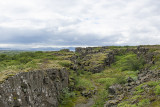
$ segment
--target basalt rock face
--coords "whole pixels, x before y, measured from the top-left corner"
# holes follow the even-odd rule
[[[115,50],[114,49],[114,53],[115,55],[129,53],[127,52],[132,52],[136,54],[137,54],[138,57],[143,57],[145,61],[146,65],[147,64],[149,65],[144,68],[145,69],[140,70],[137,76],[138,77],[137,80],[132,79],[134,78],[129,77],[126,79],[127,83],[125,84],[115,84],[109,87],[108,91],[109,93],[108,100],[105,104],[104,107],[117,107],[118,104],[125,101],[129,101],[130,100],[124,98],[129,98],[133,96],[134,95],[136,91],[135,92],[137,86],[142,85],[141,89],[142,89],[145,91],[140,93],[142,94],[140,95],[145,95],[151,98],[153,98],[152,97],[156,99],[156,95],[152,93],[153,94],[147,94],[144,92],[150,93],[149,92],[149,91],[152,92],[154,88],[148,85],[147,82],[158,81],[160,80],[160,71],[155,69],[156,70],[150,70],[149,67],[150,67],[156,63],[155,60],[156,55],[160,54],[159,53],[150,51],[148,48],[140,47],[137,48],[137,49]],[[137,104],[137,101],[133,100],[132,103],[133,104]],[[147,84],[144,84],[145,83]]]
[[[58,107],[58,104],[61,92],[62,89],[68,86],[68,73],[64,68],[60,69],[55,69],[57,68],[53,69],[41,70],[37,71],[23,72],[11,77],[10,77],[2,83],[0,85],[0,107]]]
[[[73,70],[77,71],[78,70],[82,70],[94,73],[98,73],[105,69],[106,66],[110,66],[114,61],[114,54],[112,50],[110,50],[107,46],[105,47],[94,47],[80,48],[76,48],[75,52],[77,53],[77,56],[72,57],[72,59],[71,59],[74,64],[73,66]]]
[[[110,95],[108,97],[109,100],[105,103],[104,107],[117,107],[117,104],[121,102],[124,97],[131,97],[129,96],[135,94],[133,93],[135,89],[133,89],[137,86],[146,82],[152,81],[156,81],[160,80],[160,71],[157,71],[147,70],[145,71],[140,71],[138,75],[138,79],[135,81],[130,77],[127,78],[127,83],[123,85],[117,84],[113,85],[109,87],[108,91]],[[149,90],[147,89],[152,88],[147,85],[142,85],[144,86],[140,88],[145,89],[146,87],[146,90]]]
[[[101,52],[106,52],[104,51],[110,47],[105,46],[103,47],[89,47],[83,48],[79,47],[75,49],[75,52],[81,54],[82,55],[93,54]]]
[[[150,64],[154,63],[153,60],[152,60],[155,53],[150,53],[148,48],[140,47],[134,48],[110,49],[109,47],[105,46],[103,47],[94,47],[80,48],[76,48],[75,51],[77,54],[77,56],[73,56],[71,59],[74,64],[72,67],[72,69],[76,71],[80,69],[81,70],[90,71],[88,72],[96,73],[100,72],[105,69],[106,66],[110,66],[115,60],[114,56],[116,55],[125,54],[131,52],[135,53],[139,57],[144,57],[146,63],[150,63]]]

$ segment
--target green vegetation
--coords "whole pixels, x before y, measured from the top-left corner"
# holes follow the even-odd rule
[[[110,67],[106,67],[105,70],[104,70],[99,73],[91,74],[93,73],[88,72],[88,70],[92,70],[93,67],[93,69],[97,66],[102,63],[103,64],[105,59],[106,59],[107,54],[102,53],[98,53],[94,54],[89,54],[85,57],[77,60],[82,64],[85,65],[84,68],[84,70],[79,70],[77,71],[77,75],[72,76],[75,80],[74,87],[76,88],[75,93],[76,91],[76,95],[75,99],[76,99],[75,103],[85,103],[85,101],[83,101],[87,98],[83,96],[79,93],[84,92],[88,92],[92,90],[97,90],[96,93],[96,95],[91,95],[97,97],[94,97],[95,105],[94,103],[93,107],[103,107],[108,95],[108,91],[107,91],[110,86],[114,84],[125,84],[128,77],[132,77],[135,81],[137,79],[137,75],[139,71],[143,66],[145,64],[143,58],[144,57],[139,57],[135,54],[133,53],[129,53],[123,54],[119,53],[119,54],[115,56],[116,61]],[[123,53],[126,51],[122,50],[125,51],[121,53]],[[96,50],[98,49],[97,47]]]
[[[151,69],[154,70],[155,69],[160,70],[160,54],[155,55],[153,58],[153,62],[154,60],[155,64],[151,66]]]
[[[23,51],[16,51],[4,50],[0,50],[0,55],[3,54],[10,56],[13,56],[20,53],[25,52]]]
[[[153,92],[157,95],[160,95],[160,85],[157,85],[154,90],[156,90]]]
[[[118,107],[126,107],[124,106],[131,107],[145,107],[143,106],[151,107],[155,107],[160,104],[160,103],[156,102],[152,102],[152,103],[149,101],[154,100],[158,100],[160,99],[156,96],[155,97],[155,93],[157,95],[160,95],[160,85],[159,87],[160,81],[149,81],[144,83],[143,83],[136,87],[135,86],[135,91],[132,92],[135,93],[131,96],[129,96],[126,98],[127,100],[122,102],[118,104]],[[132,103],[135,102],[136,102],[136,105]],[[153,105],[155,106],[152,106]]]
[[[127,101],[121,102],[123,103],[118,104],[118,107],[142,107],[146,106],[150,104],[149,101],[149,99],[144,99],[140,100],[137,104],[131,104]]]
[[[85,57],[81,59],[80,57],[79,62],[80,63],[82,64],[80,65],[84,65],[83,68],[84,71],[92,71],[100,66],[102,66],[104,63],[104,61],[107,57],[107,53],[98,53],[94,54],[89,54],[85,56]]]
[[[80,89],[80,88],[83,89],[87,90],[88,91],[94,89],[93,85],[90,80],[86,79],[82,77],[77,77],[76,80],[76,87]]]
[[[66,67],[68,70],[70,75],[69,82],[69,87],[62,90],[62,94],[60,98],[61,103],[60,107],[72,107],[76,105],[76,104],[87,103],[87,99],[93,98],[95,102],[92,107],[103,107],[105,102],[109,99],[108,97],[109,93],[108,92],[108,88],[112,85],[117,84],[121,84],[123,87],[128,77],[131,77],[135,82],[138,78],[138,74],[140,70],[146,68],[150,70],[160,70],[160,46],[152,46],[154,47],[145,46],[150,49],[149,52],[152,53],[157,53],[153,55],[153,57],[151,53],[147,56],[135,54],[135,51],[126,51],[129,49],[133,50],[138,47],[132,46],[133,47],[127,46],[111,46],[109,47],[96,47],[88,51],[93,51],[85,55],[84,56],[85,50],[81,50],[83,54],[71,52],[65,49],[57,52],[44,52],[40,51],[36,52],[19,52],[12,55],[4,52],[0,54],[0,81],[2,81],[6,78],[14,75],[18,72],[27,72],[31,70],[51,68],[55,67],[57,68]],[[158,101],[160,101],[159,94],[160,96],[160,81],[150,81],[139,84],[132,89],[132,93],[129,95],[124,97],[117,107],[143,107],[147,105],[155,106],[159,105]],[[108,66],[105,66],[108,60],[108,56],[110,51],[118,51],[114,58],[114,63]],[[73,56],[77,58],[75,62],[70,60]],[[149,58],[146,61],[145,57]],[[70,69],[74,67],[77,69]],[[98,71],[99,69],[103,71]],[[94,71],[97,70],[98,73]]]
[[[51,68],[56,67],[56,68],[67,67],[71,64],[71,61],[68,59],[75,53],[71,52],[66,52],[62,51],[56,52],[57,51],[50,52],[46,52],[39,51],[35,52],[22,52],[14,53],[14,55],[4,54],[4,51],[3,54],[0,54],[0,81],[4,81],[3,80],[11,75],[14,75],[19,72],[27,72],[32,70],[41,69]]]
[[[88,72],[83,70],[79,71],[78,70],[79,77],[75,77],[76,80],[78,80],[76,83],[76,87],[79,89],[81,86],[82,91],[87,90],[92,90],[96,89],[97,91],[96,97],[94,98],[95,100],[95,105],[94,103],[93,107],[103,107],[104,104],[107,99],[108,93],[108,91],[107,91],[109,87],[110,86],[114,84],[125,84],[126,82],[126,78],[131,77],[136,80],[137,78],[137,76],[138,70],[142,68],[144,63],[143,60],[143,58],[137,58],[136,54],[130,53],[129,53],[125,55],[120,55],[116,56],[116,62],[111,65],[111,67],[108,67],[103,71],[99,73],[92,74],[90,73],[86,73]],[[100,55],[100,54],[96,54],[93,56],[94,55],[89,55],[90,56],[92,56],[92,59],[83,62],[87,63],[87,61],[93,62],[95,63],[98,61],[100,61],[98,55]],[[77,97],[77,102],[83,103],[82,102],[78,100],[81,100],[83,96],[80,95],[80,94],[76,94],[80,97]],[[106,54],[101,54],[102,59],[102,62],[104,59],[102,55],[106,56],[104,55]],[[94,65],[90,66],[93,67],[93,66]],[[79,92],[80,91],[76,92],[79,93]],[[88,56],[87,54],[87,58]],[[90,69],[89,67],[88,69]],[[96,60],[97,59],[99,60]],[[133,65],[130,65],[131,64]],[[85,97],[84,98],[85,100]]]
[[[136,54],[130,53],[128,53],[123,55],[117,56],[116,56],[115,60],[116,58],[116,64],[115,62],[114,67],[116,67],[116,68],[121,70],[119,71],[126,71],[127,70],[134,71],[138,70],[142,68],[144,64],[144,61],[142,57],[138,58]]]
[[[69,89],[70,88],[64,88],[62,91],[62,93],[60,99],[61,104],[60,107],[64,107],[63,106],[68,107],[72,107],[74,104],[75,93],[74,92],[70,92]],[[66,106],[66,105],[67,105],[68,106]]]

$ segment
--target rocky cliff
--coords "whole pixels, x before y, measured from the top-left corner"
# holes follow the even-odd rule
[[[104,47],[96,47],[80,48],[76,48],[75,53],[68,53],[67,54],[68,50],[61,50],[60,52],[52,53],[44,53],[49,57],[44,59],[40,62],[45,62],[41,65],[46,65],[57,61],[57,63],[52,63],[55,67],[59,64],[62,65],[57,68],[25,72],[21,72],[15,75],[12,75],[0,84],[0,107],[58,107],[61,99],[65,100],[62,107],[70,107],[76,104],[81,104],[92,105],[95,103],[95,107],[102,107],[106,101],[105,107],[116,106],[120,103],[127,102],[132,102],[132,100],[125,100],[134,97],[138,97],[132,95],[139,93],[138,100],[135,101],[134,104],[138,101],[140,106],[141,98],[146,98],[149,96],[155,97],[154,100],[156,100],[155,93],[145,94],[149,88],[150,92],[155,92],[156,85],[160,83],[159,80],[160,76],[159,71],[159,66],[160,64],[159,59],[160,55],[157,50],[149,49],[149,47],[144,47],[140,46],[136,47]],[[130,64],[123,65],[122,63],[126,63],[128,60],[134,62],[131,65],[138,63],[140,67],[136,70],[130,69],[125,71],[126,67],[122,72],[121,67],[125,67],[130,65]],[[65,98],[62,98],[63,94],[60,94],[65,87],[69,87]],[[148,87],[145,82],[152,82],[152,88]],[[71,71],[69,73],[63,67],[68,67],[66,68]],[[143,63],[139,63],[141,58]],[[136,90],[139,85],[142,86]],[[93,101],[94,97],[96,98],[95,102]],[[70,73],[70,79],[68,78]],[[89,105],[84,107],[90,107]],[[158,70],[153,70],[157,68]],[[89,98],[91,100],[86,100]],[[119,65],[118,60],[120,63]],[[140,89],[143,88],[143,90]]]
[[[148,48],[140,47],[141,46],[134,48],[130,48],[110,49],[110,47],[106,46],[102,47],[94,47],[80,48],[76,48],[75,53],[77,53],[77,55],[72,59],[71,59],[74,63],[73,69],[76,70],[83,70],[88,71],[94,73],[98,73],[105,69],[106,66],[110,66],[115,60],[114,56],[117,55],[129,53],[131,52],[136,54],[140,57],[143,56],[147,63],[154,63],[152,59],[154,55],[153,53],[149,53],[148,54],[149,50]]]
[[[53,68],[54,69],[40,70],[27,72],[23,72],[11,77],[10,77],[2,83],[0,85],[0,107],[57,107],[59,103],[58,102],[60,95],[62,89],[68,86],[68,80],[69,76],[67,71],[63,68],[59,69]]]
[[[115,84],[109,87],[108,91],[109,93],[108,100],[105,104],[104,107],[126,107],[130,107],[134,106],[141,107],[145,105],[149,107],[158,107],[159,105],[159,88],[160,76],[159,65],[159,52],[154,50],[151,48],[138,47],[137,49],[131,49],[127,50],[123,53],[132,51],[133,52],[139,57],[143,57],[145,61],[145,66],[139,71],[137,75],[137,79],[135,81],[133,78],[129,77],[127,79],[127,83],[123,84]],[[120,51],[116,51],[117,55]],[[154,67],[155,66],[157,67]]]
[[[114,55],[112,50],[110,50],[107,46],[105,47],[94,47],[80,48],[76,48],[75,53],[77,54],[72,61],[74,62],[74,64],[73,69],[77,71],[77,70],[81,70],[88,71],[93,73],[97,73],[100,72],[105,69],[106,66],[110,66],[114,61]]]

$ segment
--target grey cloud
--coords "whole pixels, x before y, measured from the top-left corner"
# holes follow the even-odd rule
[[[15,0],[17,4],[10,5],[12,4],[4,5],[0,4],[0,13],[2,13],[0,16],[0,37],[1,35],[0,43],[7,44],[42,44],[55,45],[59,46],[64,45],[70,46],[79,45],[98,46],[103,45],[129,45],[152,44],[156,44],[160,43],[160,32],[159,30],[160,26],[159,22],[160,17],[159,12],[160,14],[160,1],[158,0],[113,0],[73,0],[58,0],[37,0],[33,1],[25,0],[25,3],[19,2],[19,0]]]
[[[0,43],[13,43],[24,44],[35,43],[39,43],[48,42],[46,41],[50,38],[48,38],[50,34],[48,32],[41,30],[28,30],[24,29],[26,30],[22,29],[24,30],[20,29],[0,29],[0,34],[1,36]]]

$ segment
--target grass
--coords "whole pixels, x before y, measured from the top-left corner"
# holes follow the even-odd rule
[[[60,96],[61,102],[61,103],[60,107],[72,107],[74,104],[75,97],[75,93],[70,91],[69,90],[68,86],[66,89],[65,87],[62,91],[61,98]]]
[[[149,81],[144,83],[143,83],[136,87],[135,86],[135,91],[133,91],[134,94],[128,96],[124,101],[119,104],[118,103],[118,107],[142,107],[146,106],[147,107],[159,107],[156,105],[159,105],[159,102],[156,101],[159,100],[159,97],[155,95],[160,95],[160,85],[159,87],[160,81]],[[136,104],[134,103],[132,102],[136,102]]]
[[[87,71],[91,71],[91,72],[95,69],[101,67],[99,66],[104,66],[105,64],[105,60],[107,57],[107,53],[103,53],[99,52],[101,53],[89,54],[82,58],[79,58],[78,61],[82,66],[83,64],[83,70]]]
[[[108,67],[103,71],[99,73],[93,74],[89,72],[84,70],[80,70],[75,73],[70,71],[70,86],[76,87],[74,91],[73,89],[73,94],[70,90],[64,89],[63,92],[62,96],[63,102],[62,100],[61,106],[65,107],[73,105],[77,103],[85,102],[86,98],[80,94],[83,91],[97,90],[97,93],[95,99],[95,103],[94,107],[102,107],[106,100],[108,95],[108,91],[107,91],[109,87],[110,86],[114,84],[122,84],[126,83],[126,79],[129,75],[135,79],[138,71],[136,70],[140,69],[141,65],[140,61],[135,54],[131,53],[128,53],[128,54],[116,56],[116,62],[109,67]],[[59,67],[57,68],[65,67],[69,68],[72,63],[69,59],[75,54],[72,52],[61,51],[57,52],[43,52],[40,51],[36,52],[24,52],[11,56],[5,55],[1,55],[0,60],[1,66],[1,73],[3,76],[1,76],[3,79],[8,76],[2,77],[5,75],[6,71],[10,71],[10,76],[15,74],[18,72],[28,72],[29,70],[42,69],[48,68]],[[98,52],[100,53],[90,54],[87,55],[83,58],[79,59],[80,63],[84,65],[84,69],[89,70],[91,70],[102,65],[104,65],[108,53],[104,53]],[[111,49],[106,49],[107,52],[112,50],[109,50],[116,47],[111,47],[109,48]],[[97,51],[102,48],[95,48],[95,51]],[[121,47],[125,49],[129,47]],[[71,78],[75,78],[72,82]]]
[[[120,70],[121,71],[125,71],[127,70],[130,71],[128,70],[132,71],[136,71],[142,68],[145,62],[144,61],[142,57],[138,58],[136,54],[130,53],[126,53],[128,54],[120,55],[115,57],[116,61],[116,64],[115,62],[114,67]]]
[[[99,90],[95,99],[94,98],[95,104],[91,107],[103,107],[105,103],[106,99],[108,95],[108,92],[104,89],[100,89],[102,90]]]
[[[70,84],[69,88],[65,88],[62,92],[61,100],[62,100],[60,107],[71,107],[78,103],[86,103],[87,97],[82,96],[80,93],[84,91],[87,92],[91,90],[96,90],[96,94],[94,98],[95,103],[92,107],[103,107],[104,103],[107,101],[108,91],[109,86],[116,84],[125,84],[128,77],[130,77],[137,81],[137,76],[140,69],[141,69],[145,66],[151,66],[146,64],[145,65],[144,57],[139,57],[135,54],[131,52],[126,53],[126,49],[130,48],[135,49],[136,47],[123,46],[119,47],[115,46],[110,47],[106,48],[104,53],[99,51],[103,47],[98,47],[93,49],[94,54],[89,54],[85,56],[81,56],[79,53],[69,52],[64,50],[56,52],[44,52],[40,51],[36,52],[20,52],[16,54],[12,55],[2,53],[0,56],[0,81],[2,81],[6,78],[14,75],[19,72],[27,72],[31,70],[51,68],[58,67],[56,68],[66,67],[69,69],[72,64],[70,58],[74,55],[80,56],[77,60],[78,64],[83,65],[83,68],[75,71],[70,70]],[[134,94],[125,98],[124,101],[119,104],[118,103],[118,107],[142,107],[146,105],[150,105],[151,96],[156,95],[160,95],[160,90],[159,81],[152,81],[141,84],[135,88]],[[114,49],[119,50],[118,55],[115,56],[115,61],[110,67],[106,67],[104,70],[99,73],[92,74],[91,71],[105,64],[105,60],[107,57],[108,52],[112,51]],[[160,62],[159,58],[160,54],[157,54],[153,59],[156,63],[149,69],[159,69]],[[157,47],[156,46],[149,52],[159,52]],[[146,85],[151,89],[149,91],[142,87]],[[153,102],[151,105],[158,105],[158,102]],[[138,102],[135,104],[133,104],[133,101]],[[153,47],[145,46],[151,48]]]
[[[69,67],[71,63],[71,61],[69,60],[72,55],[74,55],[74,52],[55,51],[51,52],[46,52],[39,51],[35,52],[19,52],[12,54],[14,55],[7,54],[3,54],[6,52],[1,53],[0,56],[0,81],[3,82],[7,77],[11,77],[8,75],[11,73],[16,74],[20,72],[26,72],[39,69],[56,68]]]
[[[91,81],[85,78],[81,77],[77,77],[76,80],[76,86],[77,88],[81,88],[88,91],[91,90],[95,89],[94,88],[94,87]]]
[[[160,95],[160,85],[157,85],[154,90],[154,92],[156,95]]]
[[[115,83],[116,83],[116,78],[101,78],[97,80],[98,83],[103,84],[104,84],[105,88],[106,89],[107,89],[112,85]]]
[[[137,104],[129,104],[131,103],[127,101],[121,102],[123,103],[118,104],[118,107],[143,107],[149,105],[150,103],[149,99],[144,99],[140,100]]]
[[[149,99],[143,99],[138,103],[138,107],[143,107],[150,104],[150,103]]]
[[[136,91],[135,92],[136,95],[145,91],[144,88],[141,87],[145,85],[146,84],[142,84],[136,87],[135,88]]]

